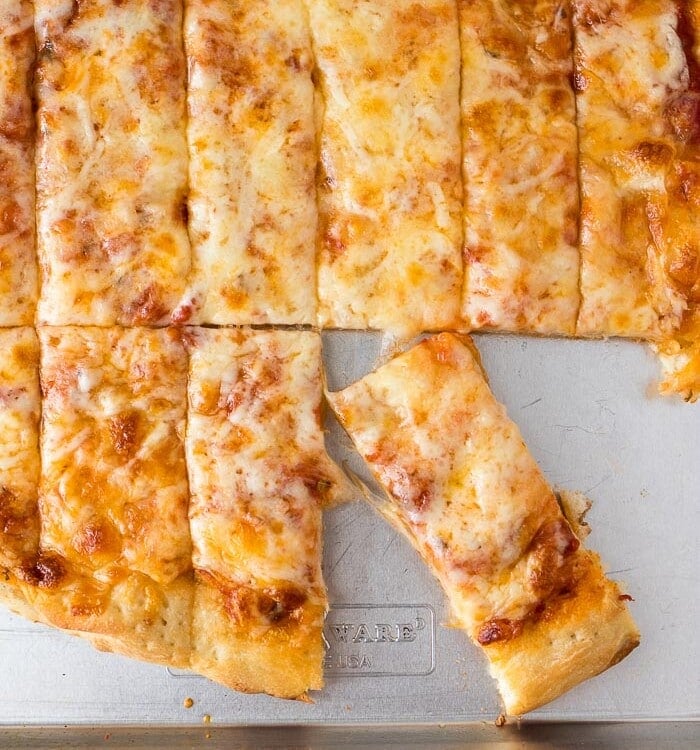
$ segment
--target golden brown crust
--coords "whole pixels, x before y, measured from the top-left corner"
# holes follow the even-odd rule
[[[577,684],[598,674],[620,661],[639,644],[639,633],[625,604],[624,596],[616,584],[606,579],[597,555],[589,551],[580,551],[577,562],[579,579],[573,592],[552,601],[543,616],[525,623],[521,632],[517,637],[485,647],[492,675],[497,679],[507,712],[512,715],[520,715],[551,701]]]
[[[0,570],[0,602],[12,612],[33,622],[40,622],[46,624],[46,620],[39,611],[34,608],[27,600],[17,579],[6,570]]]
[[[244,612],[238,620],[232,616],[230,601],[222,589],[214,584],[209,576],[197,575],[194,604],[192,669],[233,689],[245,692],[262,692],[285,698],[300,698],[305,696],[307,691],[320,689],[323,684],[322,664],[323,644],[320,636],[325,610],[325,599],[303,601],[284,616],[261,623],[259,616]]]
[[[193,591],[191,575],[184,576],[171,583],[162,585],[141,574],[125,571],[114,575],[109,583],[104,583],[89,575],[74,574],[54,589],[25,585],[21,587],[26,599],[39,614],[42,621],[67,631],[86,637],[102,649],[145,661],[184,668],[189,668],[191,649],[190,629]]]
[[[89,574],[69,572],[54,586],[49,587],[25,580],[6,571],[0,574],[0,601],[12,611],[27,619],[60,629],[68,633],[88,640],[99,649],[144,661],[181,668],[190,668],[193,585],[191,575],[185,576],[163,587],[140,574],[123,571],[119,577],[113,575],[111,583],[98,582]]]

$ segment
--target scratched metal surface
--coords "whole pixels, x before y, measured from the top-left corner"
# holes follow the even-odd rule
[[[594,530],[587,543],[601,553],[613,578],[623,580],[636,601],[631,605],[643,635],[642,645],[624,662],[531,716],[545,720],[684,719],[697,716],[700,705],[700,640],[697,634],[700,564],[696,532],[700,525],[700,403],[693,406],[656,397],[648,388],[656,374],[654,359],[640,346],[625,342],[576,342],[491,335],[476,338],[495,393],[519,425],[530,448],[554,486],[584,490],[595,502],[588,518]],[[497,695],[480,656],[461,633],[443,626],[448,617],[440,591],[410,548],[362,501],[330,511],[326,519],[325,570],[333,608],[327,629],[327,687],[309,704],[234,694],[203,679],[93,651],[86,643],[0,613],[0,724],[105,723],[201,724],[203,715],[210,715],[213,723],[461,722],[494,719],[500,711]],[[378,339],[369,335],[327,334],[325,346],[331,388],[340,387],[370,370],[381,348]],[[329,448],[354,471],[362,470],[339,430],[330,425]],[[189,710],[182,705],[187,696],[195,701]]]

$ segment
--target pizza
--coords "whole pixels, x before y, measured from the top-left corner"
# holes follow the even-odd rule
[[[195,610],[193,624],[193,669],[238,689],[295,698],[322,686],[323,624],[328,605],[321,569],[321,506],[335,500],[344,486],[342,474],[326,455],[319,421],[322,393],[320,373],[321,352],[319,335],[307,331],[202,330],[191,333],[186,446],[191,495],[189,512],[195,576]]]
[[[460,74],[458,23],[455,4],[446,0],[374,0],[307,0],[323,107],[318,194],[319,217],[318,262],[319,323],[322,327],[383,329],[400,336],[457,325],[462,277],[461,254],[461,201],[459,112],[458,97]]]
[[[34,123],[31,80],[35,53],[33,26],[33,6],[31,0],[5,0],[0,8],[0,326],[20,326],[33,324],[37,292],[37,266],[35,258],[34,194]]]
[[[32,329],[17,329],[0,336],[7,362],[2,371],[0,460],[4,469],[0,508],[2,552],[0,596],[11,608],[35,619],[87,637],[100,648],[167,665],[193,669],[235,689],[295,698],[322,686],[322,627],[327,603],[320,565],[321,508],[343,496],[346,480],[325,453],[321,423],[320,337],[312,332],[193,329],[183,334],[176,329],[55,327],[39,330],[39,343]],[[43,407],[41,435],[39,439],[39,405]]]
[[[531,710],[621,660],[639,643],[639,635],[625,604],[626,595],[604,575],[597,554],[583,548],[516,428],[489,390],[471,343],[446,333],[429,338],[342,391],[327,394],[332,407],[387,496],[376,505],[395,527],[404,533],[439,580],[448,597],[456,624],[482,647],[509,714],[520,714]]]
[[[37,228],[42,279],[37,318],[41,325],[149,325],[167,322],[184,290],[184,281],[190,266],[190,247],[185,220],[188,164],[185,125],[185,58],[182,49],[182,5],[176,0],[161,0],[157,2],[94,0],[35,0],[38,56]]]
[[[534,3],[463,0],[459,3],[463,78],[461,96],[464,186],[464,279],[462,313],[468,328],[574,335],[579,301],[577,136],[574,95],[572,87],[571,22],[568,4],[553,0]]]
[[[2,473],[0,481],[0,569],[16,566],[38,549],[39,531],[37,509],[37,491],[40,468],[38,447],[41,406],[38,375],[39,347],[35,331],[27,326],[0,330],[0,350],[3,354],[0,367],[0,469]]]
[[[700,5],[694,1],[574,0],[576,85],[580,152],[581,196],[581,305],[576,332],[580,335],[619,335],[657,341],[667,377],[663,388],[695,400],[700,392],[700,220]]]
[[[4,0],[0,5],[0,387],[0,598],[17,613],[89,639],[99,648],[197,672],[236,690],[300,699],[323,684],[323,622],[329,604],[321,570],[322,509],[353,494],[324,447],[322,329],[380,330],[397,349],[422,332],[439,332],[328,399],[386,493],[379,510],[409,539],[444,586],[458,624],[483,650],[510,713],[525,713],[620,660],[640,638],[618,587],[606,578],[598,556],[581,546],[584,534],[544,479],[515,426],[492,396],[470,340],[454,332],[480,329],[531,334],[644,339],[658,351],[665,372],[661,390],[695,401],[700,395],[700,2],[696,0],[540,0],[528,3],[460,0],[247,0]]]
[[[316,322],[315,241],[317,220],[315,178],[317,153],[311,42],[301,0],[255,1],[242,5],[224,0],[193,0],[186,4],[184,37],[189,69],[188,101],[189,185],[189,230],[192,241],[192,269],[182,302],[174,312],[174,321],[213,324],[312,324]]]

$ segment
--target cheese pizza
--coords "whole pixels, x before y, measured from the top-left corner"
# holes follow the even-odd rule
[[[483,329],[541,334],[642,337],[658,349],[666,374],[662,389],[695,400],[700,394],[700,0],[275,0],[0,0],[0,535],[0,599],[25,616],[81,635],[103,649],[198,672],[233,689],[298,699],[323,685],[323,624],[328,602],[321,568],[322,509],[349,495],[344,475],[326,454],[322,425],[322,355],[319,328],[378,329],[397,339],[433,331]],[[625,657],[640,639],[618,586],[606,578],[597,555],[582,547],[580,526],[563,511],[515,427],[490,392],[470,339],[443,333],[426,339],[328,400],[386,492],[378,509],[409,539],[445,588],[458,626],[482,647],[510,714],[528,712]]]
[[[388,495],[378,508],[413,544],[444,587],[457,622],[484,651],[509,714],[526,713],[620,660],[637,645],[639,636],[618,587],[604,576],[598,556],[582,547],[515,426],[492,395],[470,345],[447,333],[425,340],[343,391],[329,394],[330,402],[357,448]]]
[[[324,327],[385,329],[400,336],[457,325],[462,278],[461,261],[461,202],[459,112],[459,35],[455,3],[444,0],[428,0],[419,4],[411,0],[307,0],[324,113],[321,125],[321,162],[319,176],[319,321]]]
[[[39,323],[54,325],[147,325],[166,322],[181,296],[190,263],[190,249],[185,221],[187,181],[187,148],[185,134],[185,68],[181,34],[182,8],[177,0],[155,2],[98,0],[36,0],[38,59],[37,225],[42,281],[38,312]]]
[[[34,122],[31,97],[32,74],[35,52],[33,25],[33,5],[31,0],[4,0],[0,6],[0,326],[31,325],[34,320],[37,292],[37,267],[35,255]]]
[[[468,327],[551,334],[574,334],[579,301],[577,136],[572,85],[571,26],[568,4],[553,0],[534,3],[460,0],[460,17],[463,84],[461,90],[464,183],[465,269],[462,312]]]
[[[322,631],[327,602],[321,571],[321,513],[323,505],[344,498],[348,483],[325,452],[321,418],[320,337],[312,332],[191,329],[55,327],[40,329],[42,403],[39,394],[39,344],[29,328],[0,332],[6,362],[0,370],[0,574],[0,596],[15,612],[84,636],[101,648],[168,665],[192,669],[232,688],[293,698],[322,687]],[[39,438],[39,408],[44,410]]]
[[[185,296],[172,317],[178,322],[226,324],[312,324],[316,322],[315,262],[317,213],[315,183],[317,151],[312,74],[313,58],[302,0],[250,1],[243,5],[225,0],[186,0],[185,41],[189,70],[188,103],[189,176],[189,221],[193,266]]]
[[[700,298],[700,118],[700,5],[695,1],[574,0],[576,78],[580,140],[582,296],[577,332],[583,335],[619,335],[657,340],[668,374],[665,388],[695,399],[700,391],[700,355],[698,309]]]
[[[327,602],[321,571],[321,507],[343,488],[342,475],[325,453],[320,422],[321,397],[320,340],[316,333],[288,331],[201,330],[191,335],[188,425],[186,443],[191,492],[190,515],[196,583],[192,665],[195,670],[238,689],[295,698],[322,686],[322,630]]]

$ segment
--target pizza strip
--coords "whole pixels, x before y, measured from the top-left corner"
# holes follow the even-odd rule
[[[40,328],[43,411],[41,443],[42,471],[39,498],[41,521],[41,549],[39,559],[24,574],[28,598],[50,623],[62,628],[90,633],[102,647],[141,658],[184,666],[189,665],[191,604],[191,546],[187,514],[188,492],[184,445],[187,363],[186,352],[174,330],[73,328]]]
[[[574,95],[572,87],[571,26],[568,4],[553,0],[531,3],[459,0],[463,83],[461,93],[464,186],[465,270],[462,313],[469,327],[551,334],[574,334],[579,301],[577,138]]]
[[[343,485],[342,475],[325,453],[320,418],[321,401],[320,338],[309,332],[229,330],[198,330],[191,335],[188,422],[186,444],[191,493],[190,516],[196,584],[192,667],[197,671],[241,691],[269,693],[284,697],[297,697],[322,686],[322,628],[327,602],[321,571],[321,508]]]
[[[185,42],[189,68],[188,105],[188,134],[190,159],[189,228],[192,244],[193,267],[184,299],[172,317],[178,322],[225,324],[314,324],[316,320],[316,232],[317,218],[315,176],[317,151],[312,74],[313,58],[302,0],[278,0],[274,3],[253,0],[242,7],[227,0],[186,0]]]
[[[459,112],[459,38],[456,5],[446,0],[379,0],[370,3],[357,0],[307,0],[324,110],[321,131],[321,167],[319,175],[319,321],[324,327],[384,329],[402,336],[422,331],[453,327],[457,324],[462,277],[461,258],[461,200]]]
[[[509,714],[526,713],[619,661],[638,644],[639,636],[618,586],[605,578],[597,555],[582,548],[518,431],[491,394],[470,344],[446,333],[425,340],[346,389],[328,396],[338,417],[388,496],[380,508],[393,525],[404,532],[439,579],[450,601],[456,621],[485,652]]]
[[[37,266],[35,252],[34,122],[31,99],[32,71],[35,55],[33,24],[33,5],[31,0],[4,0],[0,6],[0,326],[32,325],[34,318],[37,294]]]
[[[677,34],[683,45],[688,74],[687,88],[677,95],[669,105],[669,117],[676,140],[676,156],[666,175],[667,201],[660,212],[651,211],[650,226],[655,245],[661,253],[661,276],[678,295],[684,307],[682,317],[677,328],[656,343],[655,347],[660,357],[665,377],[661,384],[662,393],[676,393],[693,402],[700,397],[700,0],[677,3]]]
[[[699,303],[700,299],[700,81],[700,2],[675,0],[615,0],[574,0],[575,51],[582,203],[581,238],[582,269],[581,276],[582,303],[576,332],[585,335],[620,335],[658,340],[668,373],[665,387],[695,399],[700,391]]]
[[[39,347],[35,332],[29,327],[0,330],[0,349],[2,356],[0,363],[0,579],[2,569],[13,570],[35,555],[39,544],[39,522],[37,508],[37,492],[40,468],[39,453],[39,423],[41,408],[39,385]]]
[[[185,199],[187,188],[187,148],[185,132],[185,62],[182,47],[182,10],[177,0],[155,2],[98,0],[36,0],[36,26],[39,50],[38,77],[37,211],[38,247],[42,278],[38,322],[53,325],[152,325],[166,322],[182,295],[190,263],[190,249],[185,220]]]

